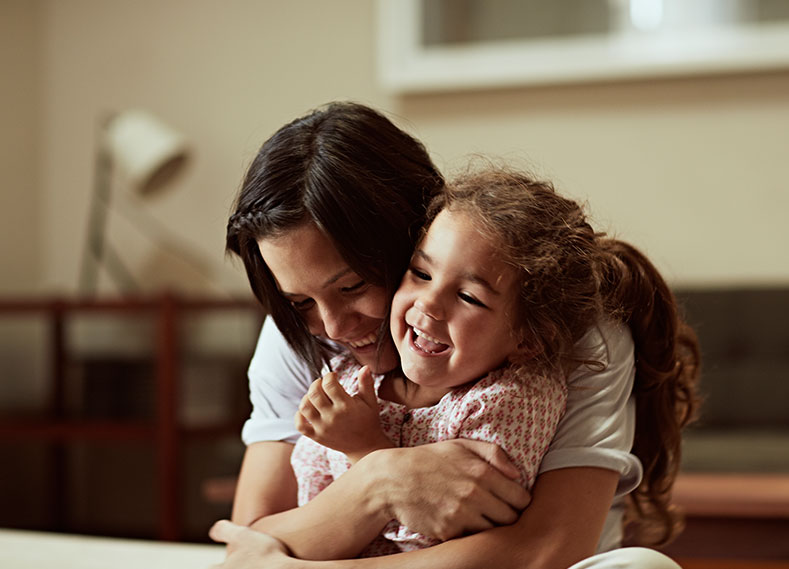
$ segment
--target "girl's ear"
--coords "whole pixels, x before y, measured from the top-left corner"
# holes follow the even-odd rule
[[[519,334],[522,338],[517,345],[516,350],[511,354],[509,359],[513,363],[526,363],[535,358],[541,353],[542,349],[538,342],[530,338],[526,338],[524,333]]]

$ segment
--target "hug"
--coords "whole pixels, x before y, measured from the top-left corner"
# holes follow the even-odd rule
[[[696,414],[699,349],[694,333],[680,318],[674,297],[654,265],[633,246],[594,230],[580,205],[557,192],[551,183],[505,167],[484,165],[446,182],[422,144],[375,110],[355,103],[334,103],[288,123],[265,142],[249,168],[227,227],[227,248],[243,261],[253,293],[269,313],[248,372],[253,411],[242,432],[247,447],[234,502],[233,521],[215,524],[211,537],[230,544],[224,567],[677,567],[671,559],[647,547],[622,547],[626,528],[633,541],[651,546],[671,540],[680,523],[668,500],[679,467],[681,430]]]

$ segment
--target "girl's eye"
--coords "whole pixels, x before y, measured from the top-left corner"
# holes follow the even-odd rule
[[[468,294],[463,292],[459,292],[458,295],[461,300],[467,303],[480,307],[487,308],[487,306],[472,296]]]
[[[360,280],[360,281],[356,283],[353,285],[346,287],[342,287],[341,290],[344,293],[359,291],[361,289],[367,284],[365,280]]]
[[[425,273],[425,272],[413,267],[412,266],[409,270],[415,277],[421,280],[427,281],[431,280],[431,278],[429,274]]]
[[[291,305],[298,311],[305,311],[309,309],[314,305],[314,300],[311,298],[300,301],[291,301]]]

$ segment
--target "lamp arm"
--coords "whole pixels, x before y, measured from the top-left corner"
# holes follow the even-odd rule
[[[83,251],[79,285],[79,291],[88,296],[92,296],[96,293],[99,265],[103,262],[108,205],[110,199],[112,163],[111,157],[101,138],[94,159],[94,179],[86,241]]]

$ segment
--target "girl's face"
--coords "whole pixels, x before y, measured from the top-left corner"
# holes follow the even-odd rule
[[[392,309],[391,330],[405,376],[418,385],[439,390],[455,387],[476,379],[499,366],[517,349],[519,343],[515,335],[513,311],[516,301],[516,271],[499,259],[495,244],[481,237],[466,213],[443,210],[435,219],[413,255],[410,267],[394,297]]]
[[[274,276],[280,292],[302,316],[311,334],[334,340],[349,349],[360,364],[369,365],[374,372],[379,373],[393,369],[397,364],[397,355],[389,338],[380,355],[376,341],[379,329],[385,318],[388,304],[385,289],[368,283],[347,264],[328,237],[312,223],[306,223],[280,236],[261,239],[258,244],[261,255]]]

